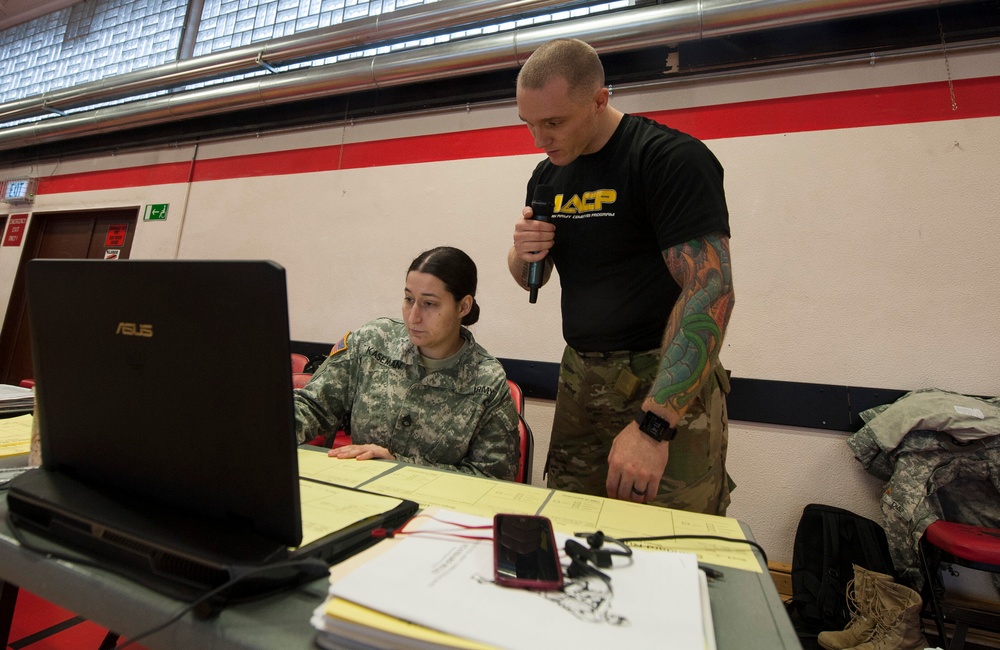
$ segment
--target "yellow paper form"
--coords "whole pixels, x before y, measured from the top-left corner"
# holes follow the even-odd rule
[[[364,485],[363,489],[407,499],[418,502],[422,508],[437,506],[469,514],[474,514],[491,519],[496,512],[524,514],[535,514],[549,496],[552,491],[518,483],[482,479],[453,472],[431,470],[411,465],[402,465],[395,471],[380,477]]]
[[[599,530],[612,537],[621,538],[680,535],[708,535],[740,540],[746,539],[737,519],[648,506],[624,501],[554,490],[553,496],[539,513],[551,519],[556,530],[569,534],[584,532],[590,533]],[[698,554],[699,561],[760,573],[761,568],[749,545],[702,539],[630,542],[629,546],[655,550],[671,550]]]
[[[529,486],[517,483],[479,479],[457,473],[440,471],[409,465],[402,466],[365,484],[362,489],[416,501],[423,507],[436,506],[490,518],[497,512],[542,515],[551,518],[555,530],[570,534],[600,531],[615,538],[669,535],[708,535],[740,540],[747,539],[736,519],[640,505],[635,503]],[[701,562],[761,573],[760,565],[750,545],[701,539],[634,543],[635,547],[696,553]]]
[[[300,498],[303,534],[302,547],[327,535],[369,518],[391,510],[401,503],[398,499],[383,495],[340,489],[336,487],[303,479],[300,479]]]
[[[298,455],[299,476],[338,485],[350,487],[356,487],[386,472],[396,469],[397,464],[374,461],[359,461],[352,459],[343,459],[331,458],[325,453],[298,448]]]
[[[10,457],[29,453],[30,447],[31,433],[33,417],[30,413],[16,417],[0,419],[0,457]]]

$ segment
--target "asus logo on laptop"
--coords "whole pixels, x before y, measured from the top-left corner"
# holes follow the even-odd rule
[[[149,337],[153,337],[153,324],[138,324],[126,322],[120,322],[116,330],[116,334],[128,336]]]

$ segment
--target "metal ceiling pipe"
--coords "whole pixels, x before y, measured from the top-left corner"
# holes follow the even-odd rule
[[[387,53],[325,66],[296,70],[127,103],[0,130],[0,150],[222,113],[235,110],[333,96],[357,91],[405,85],[447,77],[518,68],[538,46],[554,38],[575,37],[589,42],[601,53],[617,52],[657,45],[839,18],[955,3],[962,0],[891,0],[884,2],[865,2],[858,0],[684,0],[674,3],[547,24],[460,41]]]
[[[203,12],[204,4],[204,0],[188,0],[185,15],[184,21],[180,36],[176,57],[178,61],[189,60],[194,56],[198,32],[200,31],[201,19]]]
[[[66,111],[70,109],[260,70],[330,55],[412,39],[415,34],[428,35],[501,18],[539,12],[548,8],[582,5],[583,0],[441,0],[431,4],[407,8],[373,17],[358,19],[265,42],[253,44],[118,75],[0,104],[0,123]]]

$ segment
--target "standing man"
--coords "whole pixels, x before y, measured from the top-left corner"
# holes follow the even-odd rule
[[[578,39],[559,39],[543,45],[528,58],[517,79],[518,114],[547,158],[537,165],[528,184],[527,205],[515,227],[508,263],[512,276],[526,289],[529,263],[540,262],[558,269],[562,291],[563,336],[567,344],[562,360],[547,472],[549,487],[724,516],[734,486],[725,469],[728,435],[725,395],[729,390],[728,376],[717,359],[734,302],[729,249],[729,228],[722,167],[706,146],[695,138],[642,117],[625,114],[611,107],[602,64],[595,50]],[[552,185],[555,197],[551,224],[532,219],[531,199],[538,184]]]

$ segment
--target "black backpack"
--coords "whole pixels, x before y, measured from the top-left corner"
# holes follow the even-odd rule
[[[792,567],[792,608],[802,625],[811,631],[844,630],[850,616],[847,606],[847,587],[854,575],[853,565],[858,565],[869,570],[895,576],[884,529],[876,522],[840,508],[818,504],[810,504],[805,507],[798,525],[794,541]]]

